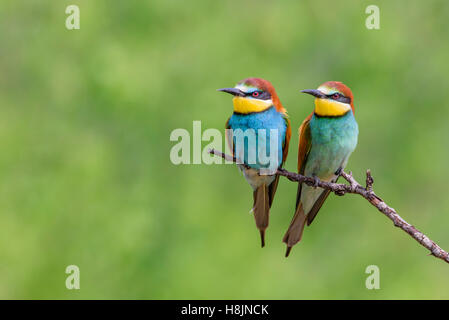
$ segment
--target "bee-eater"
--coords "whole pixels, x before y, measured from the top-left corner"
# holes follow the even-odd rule
[[[302,92],[313,95],[315,99],[315,110],[304,120],[299,129],[298,173],[317,178],[323,181],[336,181],[340,173],[345,167],[351,154],[356,148],[358,136],[358,126],[354,116],[353,94],[349,88],[341,82],[330,81],[324,83],[316,90],[302,90]],[[287,246],[286,257],[288,256],[292,247],[301,240],[302,235],[305,224],[310,225],[331,191],[309,186],[299,183],[296,201],[296,211],[289,227],[283,239]]]
[[[243,159],[239,167],[247,181],[253,189],[253,206],[252,211],[255,218],[256,225],[260,232],[261,246],[265,246],[265,232],[269,222],[269,213],[278,184],[279,176],[275,174],[276,169],[282,166],[287,157],[289,142],[291,134],[290,122],[288,118],[286,110],[281,103],[274,88],[269,81],[258,78],[248,78],[241,81],[233,88],[217,89],[235,96],[233,100],[234,111],[226,124],[227,132],[226,137],[232,153],[238,158],[237,131],[243,133],[243,139],[247,138],[243,144]],[[267,168],[267,164],[259,159],[259,153],[263,149],[276,159],[274,169],[265,174],[261,174],[262,170]],[[277,143],[277,150],[270,150],[272,140]],[[257,155],[256,161],[251,161],[250,154]],[[251,131],[255,135],[253,140],[248,138],[252,134],[246,135]]]

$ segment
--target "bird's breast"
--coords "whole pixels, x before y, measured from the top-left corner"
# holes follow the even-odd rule
[[[343,116],[339,117],[319,117],[314,115],[310,123],[312,145],[329,145],[336,148],[342,148],[342,147],[354,149],[357,143],[358,131],[358,126],[351,110]]]
[[[305,170],[306,175],[310,175],[314,174],[322,178],[326,179],[333,176],[336,170],[342,166],[344,167],[350,155],[354,150],[357,144],[358,131],[358,127],[351,110],[347,114],[341,117],[319,117],[313,116],[310,123],[312,145]]]
[[[282,114],[276,111],[273,106],[266,111],[248,114],[240,114],[234,113],[229,120],[228,124],[233,131],[233,138],[234,151],[237,157],[240,149],[240,159],[250,166],[257,169],[271,167],[272,161],[268,165],[266,157],[273,159],[275,158],[278,165],[282,164],[282,148],[285,137],[287,126]]]

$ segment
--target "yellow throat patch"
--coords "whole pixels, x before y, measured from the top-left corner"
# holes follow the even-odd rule
[[[315,101],[315,113],[319,116],[341,116],[345,114],[351,109],[350,105],[333,100],[328,99],[316,98]]]
[[[272,100],[262,100],[254,99],[243,97],[234,97],[233,99],[234,111],[237,113],[245,114],[257,112],[261,112],[267,109],[273,105]]]

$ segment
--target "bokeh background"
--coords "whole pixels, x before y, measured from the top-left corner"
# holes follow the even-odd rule
[[[222,128],[232,112],[231,98],[215,91],[251,75],[271,80],[290,115],[294,132],[286,168],[295,171],[297,151],[297,128],[313,107],[312,99],[298,90],[317,87],[326,80],[341,80],[351,87],[355,96],[356,115],[360,129],[359,144],[347,166],[361,182],[368,167],[375,177],[375,189],[399,214],[445,248],[449,249],[448,145],[449,89],[449,4],[446,0],[416,1],[282,1],[194,1],[154,0],[111,1],[101,0],[41,1],[7,0],[0,3],[0,298],[123,299],[444,299],[449,298],[449,265],[435,258],[359,196],[330,196],[314,223],[306,229],[302,243],[296,246],[288,260],[283,257],[285,248],[281,240],[293,214],[297,185],[282,178],[272,210],[266,248],[260,250],[258,232],[249,213],[252,203],[252,191],[234,165],[173,165],[170,161],[170,133],[178,127],[192,131],[192,120],[202,120],[202,128]],[[67,5],[78,4],[81,12],[81,30],[68,31],[65,27]],[[65,268],[73,263],[81,270],[81,290],[67,290]],[[365,28],[366,7],[372,3],[380,7],[380,31]],[[380,290],[365,289],[366,267],[374,264],[380,268]]]

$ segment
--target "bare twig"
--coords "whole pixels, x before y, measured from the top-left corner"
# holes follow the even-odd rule
[[[401,229],[407,233],[424,247],[430,251],[430,254],[449,263],[449,253],[442,249],[433,241],[424,234],[404,220],[401,216],[398,215],[394,209],[390,207],[379,197],[373,192],[373,179],[370,170],[366,170],[366,186],[364,187],[354,179],[351,172],[349,174],[343,171],[339,174],[350,184],[344,184],[322,181],[318,179],[301,175],[301,174],[290,172],[282,168],[278,168],[277,174],[285,177],[291,181],[307,184],[309,186],[313,186],[332,191],[337,195],[342,196],[348,193],[361,195],[372,205],[391,220],[395,226]],[[236,158],[225,154],[212,148],[208,153],[221,157],[230,162],[236,162]]]

